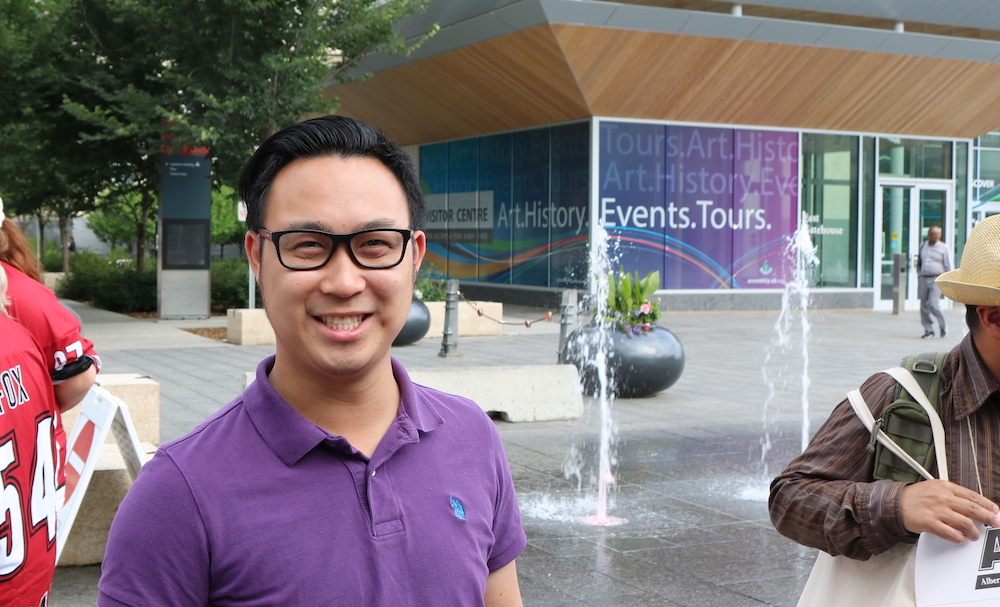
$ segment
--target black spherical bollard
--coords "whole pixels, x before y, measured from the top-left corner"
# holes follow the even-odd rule
[[[392,346],[407,345],[412,344],[422,339],[427,333],[430,327],[431,320],[429,310],[422,300],[417,299],[413,299],[405,324],[393,342]]]

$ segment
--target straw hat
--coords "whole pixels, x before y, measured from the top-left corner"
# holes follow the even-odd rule
[[[961,267],[942,274],[935,281],[945,296],[957,302],[973,305],[992,306],[1000,306],[1000,214],[986,218],[977,224],[970,234],[964,248]]]

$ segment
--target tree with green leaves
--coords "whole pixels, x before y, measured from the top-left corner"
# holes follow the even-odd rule
[[[238,219],[237,205],[239,201],[235,190],[227,185],[222,185],[212,192],[211,221],[211,242],[220,246],[220,256],[223,247],[228,244],[242,244],[246,231],[245,224]]]
[[[10,213],[35,216],[41,226],[51,217],[58,219],[61,235],[64,271],[68,266],[68,225],[71,218],[89,210],[100,185],[104,168],[113,159],[99,150],[86,149],[80,144],[81,135],[89,129],[64,111],[62,104],[66,95],[73,94],[84,100],[87,91],[76,86],[66,75],[71,70],[66,54],[71,44],[64,29],[66,0],[0,0],[0,79],[4,84],[0,89],[0,150],[0,192]]]
[[[110,191],[104,193],[100,200],[99,208],[87,215],[87,226],[94,234],[98,240],[113,249],[122,247],[133,253],[137,248],[139,233],[136,226],[138,218],[141,214],[141,203],[140,196],[134,192],[115,193]],[[153,218],[147,218],[146,235],[155,233],[156,226]]]
[[[241,166],[264,137],[307,116],[332,112],[337,102],[323,97],[322,84],[326,78],[347,79],[346,70],[365,54],[376,51],[400,52],[412,49],[395,33],[394,26],[401,17],[425,9],[427,0],[161,0],[63,0],[71,7],[65,22],[71,25],[72,59],[80,64],[75,83],[85,91],[80,98],[68,93],[62,107],[91,130],[81,136],[86,144],[116,151],[117,159],[104,178],[118,191],[130,190],[139,196],[137,266],[144,268],[144,225],[155,209],[160,154],[177,154],[197,145],[210,148],[217,184],[235,185]]]

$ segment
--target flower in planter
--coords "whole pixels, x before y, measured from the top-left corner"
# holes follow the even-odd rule
[[[630,274],[622,274],[617,277],[611,273],[608,278],[609,293],[607,299],[607,307],[605,320],[620,330],[630,335],[640,335],[650,331],[661,315],[658,301],[654,302],[650,298],[660,285],[659,272],[653,271],[640,280],[637,272]]]

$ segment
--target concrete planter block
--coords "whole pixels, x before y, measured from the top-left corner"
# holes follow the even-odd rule
[[[123,498],[131,486],[132,482],[119,451],[116,445],[104,444],[102,451],[78,512],[68,539],[58,562],[59,566],[91,565],[102,562],[104,554],[111,523]],[[142,445],[147,461],[156,449],[152,444],[143,442]]]
[[[227,338],[229,343],[239,345],[272,345],[276,343],[274,332],[263,309],[228,309],[227,314]]]
[[[504,421],[521,422],[578,419],[583,413],[583,398],[576,367],[571,364],[543,365],[468,368],[454,369],[426,369],[408,370],[411,380],[415,383],[468,398],[476,402],[485,412],[499,415]],[[255,380],[256,372],[246,371],[243,376],[244,389]]]
[[[482,309],[485,315],[502,320],[503,316],[503,304],[499,302],[472,301],[473,306],[464,301],[458,301],[458,327],[459,337],[466,336],[495,336],[502,335],[502,325],[484,316],[479,316],[477,310]],[[425,338],[441,339],[443,337],[445,309],[446,302],[425,302],[430,313],[431,320],[430,327]]]
[[[472,399],[486,412],[499,415],[504,420],[514,422],[560,420],[579,418],[583,413],[583,398],[575,366],[568,364],[544,365],[443,369],[424,369],[408,371],[413,382],[433,388]]]
[[[118,374],[101,372],[97,376],[96,384],[103,388],[126,404],[140,442],[155,445],[160,445],[160,387],[158,382],[134,373],[122,373]],[[63,414],[62,419],[68,438],[71,434],[79,412],[78,406]],[[106,442],[115,443],[114,435],[110,433]]]
[[[56,291],[60,282],[65,278],[65,272],[43,272],[43,282],[45,286],[54,291]]]

